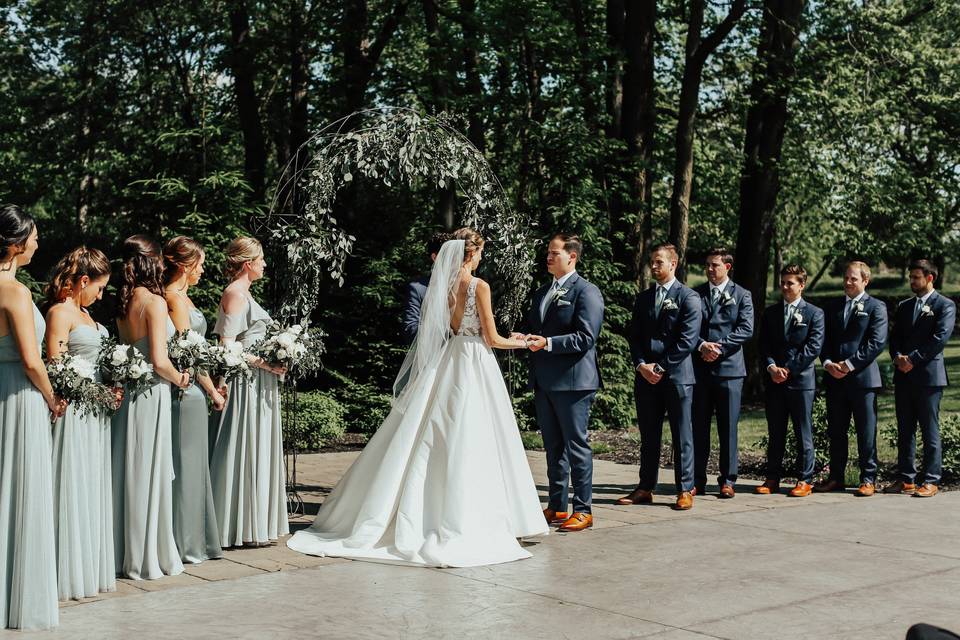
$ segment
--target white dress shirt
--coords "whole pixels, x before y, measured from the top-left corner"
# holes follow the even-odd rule
[[[862,292],[854,298],[847,297],[844,306],[843,327],[845,328],[854,312],[854,305],[862,299],[866,292]],[[843,363],[850,373],[854,371],[854,367],[849,359],[846,359]],[[824,366],[831,364],[832,360],[828,359],[823,362]]]
[[[574,270],[558,278],[556,278],[548,291],[541,304],[541,319],[545,318],[546,312],[550,305],[555,303],[553,293],[556,288],[562,288],[565,284],[577,271]],[[552,351],[552,338],[547,336],[545,349],[548,351]]]

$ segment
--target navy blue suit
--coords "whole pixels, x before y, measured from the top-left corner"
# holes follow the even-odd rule
[[[564,293],[554,297],[541,319],[541,305],[546,295],[554,296],[552,280],[535,293],[526,324],[533,333],[550,339],[551,351],[544,349],[530,354],[529,385],[534,392],[537,419],[543,439],[546,454],[549,485],[549,508],[558,511],[567,511],[569,482],[574,485],[573,512],[591,513],[593,459],[588,440],[589,411],[596,392],[602,386],[595,344],[602,328],[604,305],[602,294],[596,286],[574,273],[563,284]]]
[[[923,449],[924,483],[939,484],[941,474],[942,456],[939,427],[939,409],[943,388],[949,384],[943,358],[943,350],[954,329],[956,306],[952,300],[934,291],[927,300],[925,307],[914,322],[914,312],[917,305],[914,298],[900,302],[894,317],[894,325],[890,335],[889,350],[893,359],[902,354],[908,356],[914,368],[908,374],[895,369],[894,375],[896,412],[898,428],[898,469],[902,480],[913,484],[917,474],[915,463],[915,436],[918,423],[923,437]]]
[[[738,473],[738,424],[741,406],[743,381],[746,375],[742,346],[754,335],[754,310],[750,292],[728,280],[716,305],[712,304],[710,283],[706,283],[694,289],[701,299],[702,315],[697,351],[693,356],[696,381],[693,396],[693,426],[695,461],[695,486],[703,488],[707,482],[706,468],[711,446],[710,430],[712,418],[716,414],[719,445],[719,485],[735,483]],[[713,362],[705,362],[698,349],[705,342],[719,343],[722,354]]]
[[[637,373],[635,379],[635,392],[641,443],[639,489],[654,491],[658,479],[663,420],[666,413],[670,424],[674,453],[675,484],[678,492],[693,490],[694,484],[694,461],[692,419],[692,397],[695,377],[691,354],[696,347],[699,336],[702,312],[699,296],[691,289],[676,280],[665,297],[659,315],[656,314],[656,285],[640,293],[635,302],[629,336],[631,355],[634,366],[657,363],[665,370],[658,384],[652,385]]]
[[[852,416],[857,434],[860,482],[875,484],[878,466],[876,440],[877,418],[877,390],[883,386],[876,358],[884,351],[888,330],[887,312],[884,304],[865,293],[850,309],[845,323],[844,316],[848,303],[847,295],[832,301],[825,308],[825,340],[821,355],[821,363],[832,362],[839,365],[848,361],[854,370],[838,380],[827,372],[823,377],[826,394],[828,429],[830,444],[830,479],[843,483],[848,456],[848,428]]]
[[[402,327],[401,334],[404,341],[407,345],[411,345],[419,330],[422,302],[429,284],[430,276],[426,275],[417,280],[411,282],[407,284],[402,311]]]
[[[784,326],[785,306],[782,301],[765,309],[761,322],[760,345],[761,362],[765,368],[774,365],[789,370],[789,378],[781,384],[774,383],[766,371],[765,400],[768,429],[767,478],[778,480],[784,476],[783,461],[788,423],[792,422],[798,445],[798,480],[810,483],[813,477],[815,458],[813,439],[812,410],[815,393],[815,372],[814,363],[821,351],[824,339],[824,315],[822,310],[800,298],[788,325]]]

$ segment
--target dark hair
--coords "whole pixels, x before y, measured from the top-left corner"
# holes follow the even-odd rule
[[[80,278],[86,276],[92,280],[111,274],[111,267],[108,259],[102,251],[81,245],[60,259],[51,272],[50,279],[45,289],[46,302],[48,306],[61,302],[68,296],[74,293],[73,289]]]
[[[563,233],[557,233],[552,236],[551,241],[557,239],[561,240],[563,243],[563,250],[568,253],[576,253],[578,261],[582,256],[583,244],[579,236],[575,234]]]
[[[2,204],[0,208],[0,259],[7,260],[7,253],[10,248],[22,248],[35,228],[35,222],[33,217],[14,204]]]
[[[121,287],[118,313],[120,317],[126,316],[135,287],[143,287],[152,293],[163,296],[162,280],[164,269],[159,243],[145,235],[134,235],[125,240],[122,248],[124,261],[123,270],[123,283]]]
[[[444,242],[451,239],[451,234],[446,232],[434,232],[432,235],[426,245],[427,253],[429,255],[438,254]]]
[[[720,247],[715,247],[708,250],[705,256],[705,259],[715,256],[719,256],[721,260],[724,264],[728,264],[732,267],[734,263],[734,257],[728,249]]]
[[[791,275],[796,276],[801,285],[805,285],[807,278],[807,272],[802,266],[794,264],[790,264],[783,267],[780,272],[781,277]]]
[[[203,247],[197,241],[185,236],[177,236],[167,242],[163,250],[163,255],[165,278],[167,284],[175,278],[180,270],[185,270],[195,266],[204,255]]]
[[[939,273],[938,269],[932,261],[925,259],[916,259],[910,263],[908,271],[921,270],[925,277],[932,276],[934,280],[937,280]]]
[[[679,260],[679,255],[675,245],[668,243],[659,243],[652,247],[649,255],[652,256],[658,252],[665,252],[675,260]]]

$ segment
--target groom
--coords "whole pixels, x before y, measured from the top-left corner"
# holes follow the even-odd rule
[[[598,288],[577,274],[576,265],[582,253],[582,242],[577,235],[557,234],[549,242],[546,263],[553,280],[535,293],[526,324],[533,332],[526,338],[531,351],[529,384],[534,393],[537,418],[546,452],[549,484],[549,503],[543,514],[550,524],[560,524],[560,531],[579,531],[592,526],[592,456],[587,429],[591,404],[601,383],[595,345],[603,322],[604,300]],[[568,487],[571,478],[573,485],[573,515],[567,513]]]

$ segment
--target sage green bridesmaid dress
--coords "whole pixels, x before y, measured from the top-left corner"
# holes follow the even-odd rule
[[[9,628],[32,629],[52,628],[58,624],[56,558],[51,461],[51,430],[50,415],[42,395],[27,378],[13,335],[0,336],[0,623]],[[45,331],[45,324],[40,311],[33,307],[34,321],[39,347]]]
[[[221,413],[211,460],[211,472],[217,521],[220,528],[221,546],[225,548],[247,544],[265,544],[289,533],[287,514],[281,420],[279,376],[261,369],[256,369],[251,380],[236,379],[230,383],[226,405]],[[220,308],[214,334],[234,339],[250,348],[265,336],[270,317],[255,300],[248,296],[247,308],[242,314],[228,315]]]
[[[114,524],[117,565],[122,575],[132,579],[157,579],[167,575],[178,575],[184,571],[173,533],[172,499],[173,489],[173,464],[171,434],[171,384],[155,375],[153,385],[137,394],[127,391],[121,409],[114,418],[112,444],[114,500]],[[149,336],[145,336],[132,345],[151,362]],[[167,318],[167,339],[174,334],[174,325]]]
[[[213,498],[209,465],[209,448],[208,431],[209,415],[205,396],[198,384],[194,383],[180,395],[177,388],[172,388],[172,442],[174,471],[175,475],[173,486],[173,511],[174,535],[181,559],[184,563],[199,563],[204,560],[222,557],[222,553]],[[191,308],[189,314],[191,329],[202,335],[206,334],[207,324],[201,312],[195,308]]]
[[[116,591],[116,568],[113,542],[110,435],[110,418],[105,414],[80,415],[74,406],[69,406],[65,415],[56,422],[53,429],[53,498],[57,547],[58,591],[61,600],[78,599],[95,596],[99,592]],[[69,332],[67,350],[72,355],[96,364],[102,340],[109,335],[103,325],[79,325]]]

